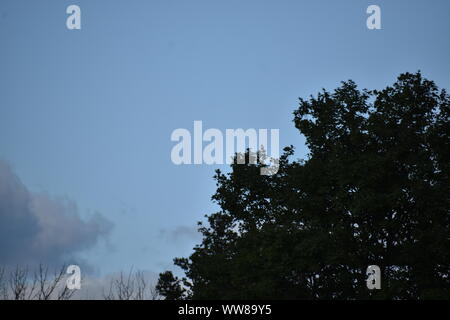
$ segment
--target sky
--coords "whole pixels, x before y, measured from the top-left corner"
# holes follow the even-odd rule
[[[82,271],[101,276],[133,268],[156,274],[167,269],[178,271],[171,262],[174,257],[188,256],[201,238],[196,231],[196,222],[219,209],[210,199],[215,191],[214,169],[228,170],[226,165],[174,165],[169,157],[175,144],[169,137],[176,128],[185,128],[192,132],[194,120],[202,120],[204,129],[280,129],[280,146],[295,145],[299,159],[307,155],[305,140],[291,122],[299,97],[306,98],[325,88],[333,91],[343,80],[353,79],[361,88],[380,89],[392,83],[400,73],[420,71],[442,88],[450,88],[449,0],[426,0],[367,1],[361,0],[221,0],[83,0],[0,0],[0,264],[37,263],[58,264],[68,260],[83,266]],[[366,27],[367,7],[373,3],[381,8],[381,30],[370,30]],[[68,30],[66,7],[75,4],[81,8],[81,30]]]

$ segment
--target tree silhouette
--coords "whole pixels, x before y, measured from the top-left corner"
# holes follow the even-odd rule
[[[0,300],[67,300],[72,298],[74,291],[68,289],[65,283],[66,266],[64,264],[59,270],[55,270],[53,274],[49,272],[49,268],[41,264],[38,267],[34,272],[30,272],[27,267],[21,267],[17,266],[13,269],[7,272],[4,267],[0,267]]]
[[[260,165],[233,164],[231,173],[216,172],[217,190],[212,199],[221,207],[221,211],[207,216],[208,226],[198,223],[203,239],[188,258],[175,258],[174,263],[183,269],[188,279],[184,281],[192,299],[411,299],[450,298],[450,186],[449,182],[450,150],[450,118],[449,95],[419,73],[402,73],[393,85],[379,91],[359,90],[353,81],[347,81],[331,93],[324,90],[306,100],[301,99],[294,115],[295,126],[306,138],[309,154],[306,160],[291,160],[294,150],[292,146],[284,149],[278,173],[272,176],[261,176],[259,170]],[[380,266],[382,281],[381,290],[367,290],[365,269],[372,264]],[[173,290],[159,291],[169,299],[179,293],[179,279]],[[167,274],[163,272],[159,282],[166,282]]]
[[[172,272],[168,271],[160,274],[158,282],[156,286],[156,290],[160,295],[165,297],[166,300],[181,300],[186,298],[186,290],[183,288],[181,280],[174,276]]]
[[[88,296],[89,285],[82,295],[77,294],[78,290],[69,289],[67,285],[67,267],[65,265],[51,273],[48,266],[40,264],[33,272],[27,267],[16,266],[15,268],[0,266],[0,300],[76,300],[83,299],[125,300],[158,300],[160,299],[155,286],[145,275],[144,271],[135,270],[131,269],[128,273],[120,272],[120,274],[109,277],[105,287],[100,283],[97,288],[103,290],[103,295]],[[85,284],[85,279],[81,279],[81,286],[83,291]]]
[[[156,287],[148,283],[145,276],[144,272],[138,270],[134,272],[132,268],[127,275],[122,272],[117,276],[110,279],[109,283],[109,287],[108,292],[104,290],[103,295],[103,300],[158,300],[159,296],[156,290]]]

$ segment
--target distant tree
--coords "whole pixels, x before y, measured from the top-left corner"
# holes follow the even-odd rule
[[[159,298],[158,294],[154,285],[150,285],[146,279],[145,275],[143,271],[134,271],[131,269],[127,276],[122,272],[117,276],[111,278],[109,282],[109,290],[103,292],[103,296],[104,300],[158,300]]]
[[[173,273],[169,271],[160,274],[158,282],[156,286],[156,290],[159,295],[165,297],[165,300],[181,300],[186,298],[186,290],[187,289],[183,288],[182,281],[173,275]]]
[[[4,267],[0,267],[0,300],[67,300],[72,298],[74,291],[67,288],[65,276],[66,266],[64,265],[58,270],[51,274],[48,268],[41,264],[40,264],[34,273],[30,272],[28,268],[16,266],[14,269],[10,269],[8,273]]]
[[[207,216],[208,227],[199,222],[203,239],[189,258],[176,258],[174,263],[184,270],[189,280],[186,284],[193,299],[369,299],[434,299],[450,298],[450,114],[449,95],[419,73],[402,73],[393,85],[379,91],[359,90],[353,81],[344,82],[332,93],[323,90],[315,97],[300,100],[299,107],[294,113],[294,124],[306,138],[309,154],[306,160],[291,161],[293,146],[285,148],[278,173],[272,176],[261,176],[258,165],[233,164],[231,173],[226,174],[216,171],[217,190],[213,198],[221,207],[221,211]],[[160,275],[160,294],[169,298],[181,296],[180,282],[167,272]],[[372,264],[380,265],[382,278],[381,290],[369,291],[366,286],[366,267]]]
[[[0,267],[0,300],[68,300],[73,299],[77,300],[82,299],[127,300],[158,300],[160,299],[155,286],[148,278],[143,271],[134,271],[132,268],[126,275],[124,272],[110,277],[107,290],[102,286],[98,288],[103,290],[103,296],[98,295],[91,297],[84,294],[81,295],[77,294],[78,290],[72,290],[67,287],[67,279],[66,266],[64,265],[53,273],[49,273],[49,268],[41,264],[31,273],[28,267],[22,267],[18,266],[14,268],[8,267]],[[84,281],[82,278],[82,290],[84,286]]]

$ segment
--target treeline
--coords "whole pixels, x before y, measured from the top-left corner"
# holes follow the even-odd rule
[[[10,268],[0,267],[0,300],[82,300],[86,299],[103,300],[157,300],[161,298],[157,291],[153,282],[148,279],[143,271],[135,270],[131,270],[127,273],[121,272],[118,274],[99,279],[93,278],[81,278],[80,289],[71,289],[67,282],[70,276],[66,273],[67,269],[65,265],[58,269],[51,272],[49,267],[40,264],[35,270],[25,267],[20,267]],[[89,284],[91,281],[95,285]]]
[[[305,138],[309,153],[307,159],[293,160],[294,147],[285,148],[277,173],[271,176],[260,175],[260,164],[232,164],[230,173],[216,172],[217,191],[212,198],[220,207],[219,212],[208,215],[206,224],[200,223],[199,230],[204,237],[189,257],[175,258],[175,264],[185,272],[186,277],[179,279],[169,271],[160,274],[158,289],[168,299],[450,299],[450,100],[448,94],[418,72],[401,74],[395,83],[381,90],[359,89],[353,81],[344,82],[332,92],[323,90],[307,99],[301,99],[293,115],[294,125]],[[366,285],[366,267],[377,264],[381,271],[381,290],[369,290]]]

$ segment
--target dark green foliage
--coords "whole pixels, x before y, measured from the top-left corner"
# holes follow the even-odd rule
[[[217,190],[213,198],[221,207],[220,212],[207,216],[209,226],[199,225],[204,238],[189,258],[175,259],[175,263],[184,270],[189,280],[188,286],[193,299],[367,299],[371,298],[410,299],[450,298],[450,188],[449,177],[450,155],[450,115],[449,96],[419,74],[406,73],[399,76],[397,83],[381,91],[359,90],[353,81],[345,82],[332,93],[323,91],[308,100],[300,99],[299,108],[294,113],[294,124],[306,138],[310,153],[306,161],[292,161],[293,147],[285,148],[278,173],[272,176],[260,176],[258,166],[233,164],[231,174],[216,173]],[[382,290],[373,291],[367,290],[365,270],[369,264],[379,265],[382,273]]]
[[[181,300],[186,298],[186,290],[182,287],[181,280],[174,276],[171,271],[167,271],[163,273],[160,273],[158,281],[156,288],[157,293],[162,296],[167,300]]]

